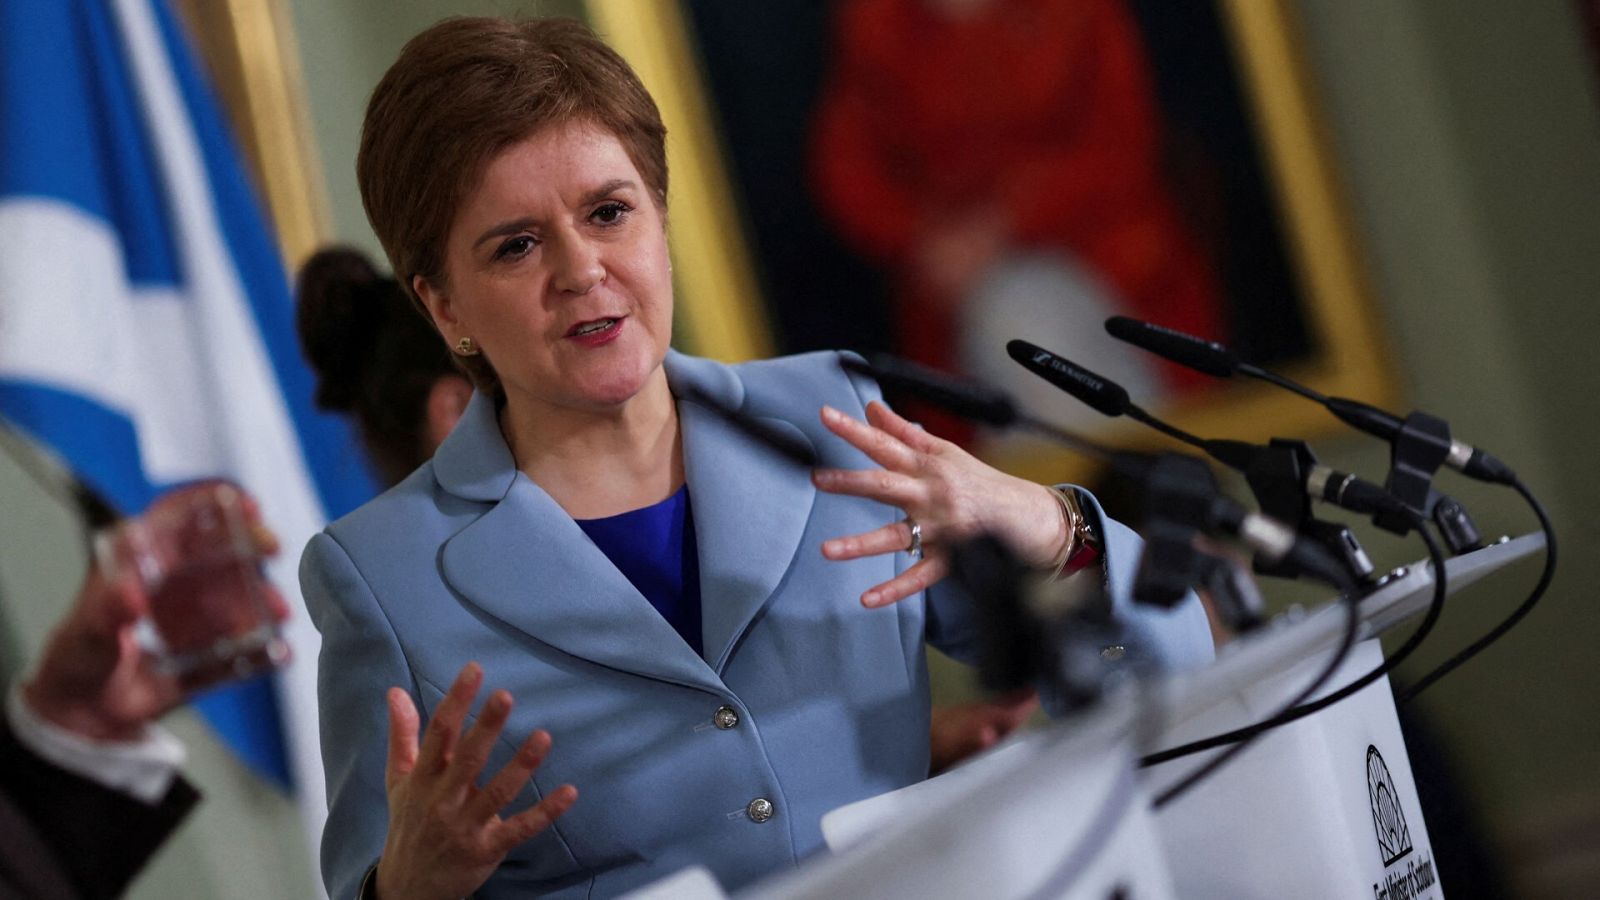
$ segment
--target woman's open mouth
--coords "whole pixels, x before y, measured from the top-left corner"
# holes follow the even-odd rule
[[[579,323],[571,328],[567,334],[568,337],[585,346],[597,346],[611,341],[618,335],[625,317],[606,317]]]

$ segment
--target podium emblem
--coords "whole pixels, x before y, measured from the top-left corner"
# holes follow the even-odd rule
[[[1393,779],[1381,755],[1375,746],[1369,745],[1366,757],[1367,783],[1371,810],[1378,844],[1384,858],[1385,868],[1412,851],[1413,847],[1405,817]]]

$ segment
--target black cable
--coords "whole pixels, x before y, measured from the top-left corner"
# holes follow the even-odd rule
[[[1346,612],[1345,627],[1340,645],[1325,667],[1306,687],[1271,718],[1287,714],[1314,695],[1339,669],[1355,644],[1360,628],[1359,598],[1352,593],[1346,593],[1339,598]],[[1152,808],[1160,809],[1205,779],[1241,753],[1267,730],[1263,729],[1245,737],[1197,768],[1153,799]],[[1142,765],[1150,764],[1142,761]]]
[[[1206,441],[1191,433],[1183,430],[1151,415],[1141,408],[1130,404],[1125,413],[1129,417],[1146,425],[1182,443],[1201,447],[1205,446]]]
[[[1508,482],[1528,503],[1538,518],[1546,539],[1546,553],[1545,564],[1539,580],[1530,594],[1508,617],[1484,635],[1429,672],[1400,695],[1400,702],[1409,702],[1431,685],[1485,649],[1518,624],[1540,600],[1553,580],[1557,559],[1557,543],[1553,525],[1544,507],[1520,479],[1514,477]]]
[[[1239,363],[1238,370],[1249,376],[1265,381],[1323,405],[1327,404],[1330,398],[1316,390],[1270,371],[1247,363]]]
[[[1359,691],[1389,672],[1412,653],[1430,633],[1444,606],[1447,590],[1444,556],[1438,541],[1425,528],[1420,516],[1412,513],[1414,528],[1426,544],[1434,574],[1434,589],[1432,599],[1422,622],[1397,651],[1368,673],[1335,692],[1309,704],[1299,705],[1249,726],[1184,744],[1141,757],[1140,765],[1146,767],[1250,738],[1257,734],[1294,721],[1319,711]]]

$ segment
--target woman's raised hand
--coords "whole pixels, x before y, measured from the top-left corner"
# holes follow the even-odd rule
[[[475,724],[463,735],[460,730],[484,677],[480,666],[472,661],[464,667],[431,720],[418,748],[419,715],[408,694],[397,687],[388,692],[389,727],[386,778],[390,828],[377,872],[377,893],[381,900],[424,900],[467,897],[485,882],[510,850],[543,831],[575,802],[578,792],[570,785],[562,785],[537,804],[507,819],[499,816],[546,757],[552,743],[548,733],[540,729],[523,741],[514,758],[480,789],[477,780],[514,704],[508,692],[497,689],[486,701]]]
[[[1043,567],[1056,559],[1070,537],[1058,504],[1047,487],[1005,474],[982,462],[952,442],[936,437],[875,401],[867,405],[865,423],[825,405],[820,413],[824,425],[867,455],[882,468],[864,470],[816,469],[812,477],[820,490],[872,499],[903,509],[908,520],[891,523],[868,532],[824,541],[823,556],[836,561],[908,550],[912,545],[911,521],[919,525],[923,558],[894,578],[867,590],[860,599],[864,606],[879,607],[909,597],[942,579],[949,571],[948,547],[986,532],[1005,542],[1027,564]]]

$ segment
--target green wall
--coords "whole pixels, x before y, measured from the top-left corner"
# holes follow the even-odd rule
[[[1458,436],[1484,445],[1512,463],[1553,512],[1564,550],[1558,579],[1544,603],[1520,628],[1422,698],[1464,769],[1469,790],[1499,846],[1524,868],[1523,895],[1593,896],[1600,878],[1594,850],[1561,849],[1566,834],[1600,821],[1600,666],[1594,664],[1600,621],[1591,606],[1599,570],[1594,512],[1600,499],[1592,449],[1600,438],[1600,373],[1595,352],[1600,316],[1600,63],[1586,45],[1575,2],[1307,0],[1301,4],[1303,35],[1377,297],[1413,404],[1450,419]],[[1537,573],[1529,566],[1464,595],[1448,612],[1425,666],[1472,639],[1521,600]],[[1487,533],[1528,531],[1534,523],[1512,493],[1466,485],[1458,478],[1441,485],[1467,503]],[[1385,460],[1368,454],[1367,471],[1380,472]]]

